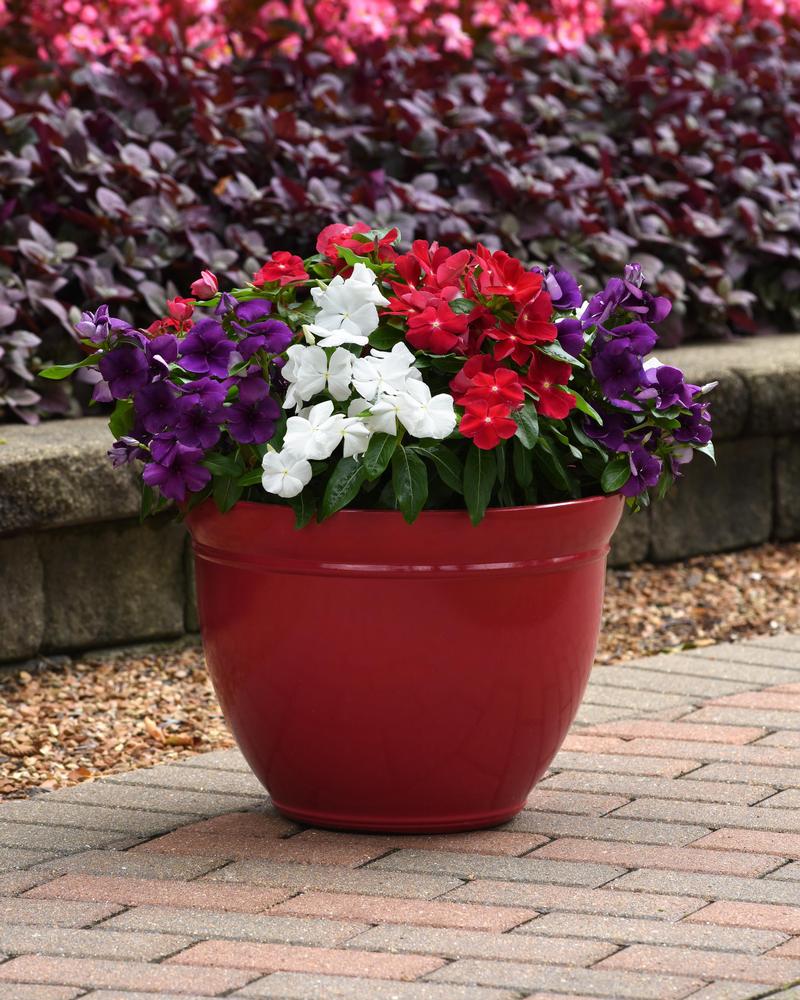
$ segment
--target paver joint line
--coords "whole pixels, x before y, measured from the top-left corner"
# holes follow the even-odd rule
[[[389,837],[310,830],[284,819],[267,803],[238,751],[224,751],[107,779],[0,807],[0,1000],[18,991],[21,1000],[41,994],[42,1000],[165,1000],[235,996],[279,1000],[589,1000],[795,1000],[800,968],[800,640],[765,637],[746,644],[712,647],[597,669],[574,729],[521,815],[501,829],[440,837]]]

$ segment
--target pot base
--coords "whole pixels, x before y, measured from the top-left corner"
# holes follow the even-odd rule
[[[512,808],[491,812],[463,815],[424,817],[389,817],[371,818],[366,815],[352,815],[315,812],[286,806],[272,799],[273,805],[286,818],[308,826],[339,831],[355,831],[382,834],[447,834],[496,827],[513,819],[524,807],[524,802]]]

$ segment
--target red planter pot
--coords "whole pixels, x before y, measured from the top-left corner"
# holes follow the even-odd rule
[[[328,521],[295,531],[293,511],[285,507],[243,502],[223,516],[208,502],[187,517],[194,541],[199,609],[208,666],[221,706],[245,757],[284,815],[315,826],[378,831],[456,831],[496,825],[516,814],[560,747],[577,710],[590,672],[599,629],[608,543],[622,513],[622,497],[600,497],[546,506],[490,510],[477,528],[462,511],[427,511],[410,527],[396,512],[343,510]]]

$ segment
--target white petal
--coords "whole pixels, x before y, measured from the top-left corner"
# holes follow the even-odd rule
[[[328,372],[327,376],[328,390],[335,400],[342,401],[348,399],[351,393],[351,378],[354,358],[351,352],[342,347],[336,347],[328,363]]]

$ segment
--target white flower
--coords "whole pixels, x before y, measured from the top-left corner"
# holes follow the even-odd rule
[[[310,462],[287,450],[280,452],[271,450],[266,452],[262,461],[263,470],[262,485],[265,491],[286,498],[296,497],[313,477]]]
[[[368,334],[363,333],[360,326],[350,319],[344,319],[338,327],[331,329],[324,325],[315,323],[305,325],[303,329],[306,336],[315,338],[320,347],[332,347],[349,344],[363,346],[368,343]],[[377,312],[374,306],[369,306],[375,313],[375,320],[370,332],[377,328],[378,323]]]
[[[363,454],[366,450],[372,433],[365,421],[355,416],[349,416],[342,421],[341,431],[344,444],[343,453],[345,457]]]
[[[315,288],[311,290],[312,297],[319,310],[312,324],[305,328],[319,339],[319,346],[330,347],[349,343],[363,345],[367,343],[369,335],[377,328],[379,321],[377,307],[390,304],[377,287],[375,274],[363,264],[356,264],[351,276],[344,280],[341,275],[334,276],[326,288]]]
[[[397,433],[397,419],[399,413],[397,396],[387,396],[379,397],[377,401],[372,402],[359,398],[353,399],[348,409],[348,416],[358,416],[368,411],[367,415],[361,417],[371,434],[382,433],[393,435]]]
[[[397,342],[389,353],[372,349],[369,356],[355,360],[353,367],[352,376],[354,388],[365,398],[372,400],[383,394],[395,395],[405,390],[408,380],[421,380],[421,374],[414,366],[414,356],[403,342]]]
[[[282,371],[283,376],[289,384],[283,406],[288,409],[309,400],[326,389],[335,400],[346,400],[350,394],[350,384],[353,359],[353,355],[344,348],[337,348],[329,358],[324,350],[317,346],[310,347],[295,343],[287,351],[288,360]]]
[[[342,439],[342,424],[345,418],[342,414],[333,414],[334,405],[332,401],[328,400],[311,407],[304,415],[293,416],[289,418],[284,439],[284,446],[286,450],[293,452],[302,458],[310,460],[320,460],[329,458]]]
[[[645,371],[662,367],[663,363],[653,356],[649,358],[644,362],[643,367]]]
[[[446,393],[439,394],[432,398],[429,387],[422,381],[409,381],[405,391],[399,394],[397,398],[398,418],[405,428],[415,437],[441,439],[445,438],[454,430],[456,423],[453,397]]]

